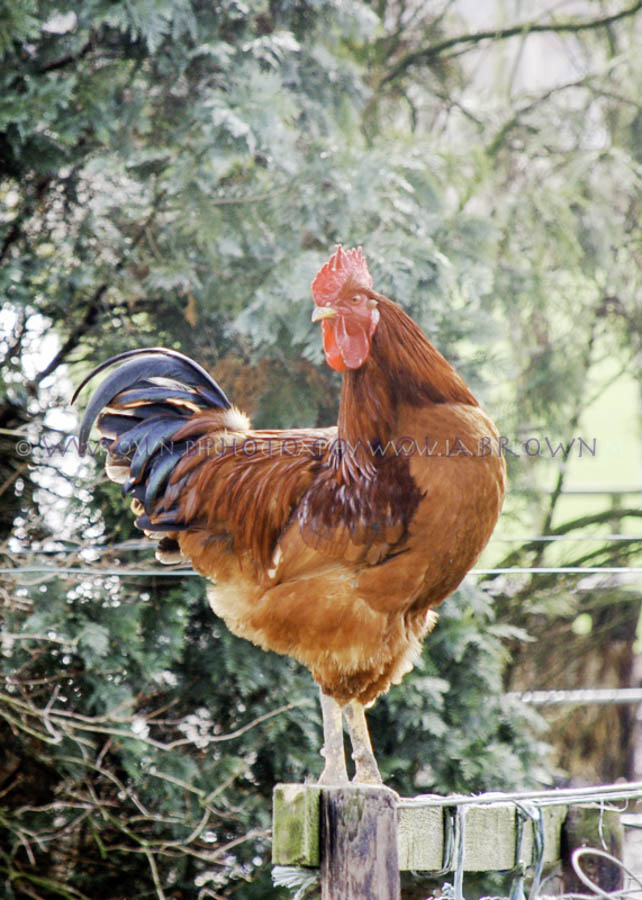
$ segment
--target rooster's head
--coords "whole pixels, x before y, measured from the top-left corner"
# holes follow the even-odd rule
[[[331,367],[338,371],[360,368],[369,357],[371,340],[379,320],[379,311],[377,307],[377,296],[373,290],[373,282],[361,247],[345,251],[340,244],[333,255],[320,270],[312,283],[312,292],[316,306],[311,321],[322,321],[323,343],[326,360]]]

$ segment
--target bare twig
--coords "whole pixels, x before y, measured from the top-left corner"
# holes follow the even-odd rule
[[[508,27],[482,31],[451,37],[424,48],[408,53],[399,60],[380,81],[380,88],[405,74],[410,67],[417,65],[425,65],[448,50],[456,48],[469,48],[487,40],[505,40],[516,36],[534,33],[574,33],[606,27],[620,20],[633,16],[642,9],[642,0],[638,0],[633,5],[609,16],[587,20],[573,20],[547,23],[527,22]]]
[[[155,859],[153,854],[150,850],[145,850],[145,855],[149,864],[157,896],[161,900],[165,900],[165,896],[160,879]]]
[[[103,298],[109,287],[109,283],[105,282],[97,287],[87,305],[80,321],[70,332],[65,342],[46,367],[38,373],[33,380],[34,385],[38,385],[64,362],[71,351],[77,347],[83,337],[90,332],[99,319]],[[114,268],[115,273],[121,272],[129,260],[132,251],[144,237],[149,226],[154,219],[165,196],[166,191],[160,191],[153,200],[150,211],[146,219],[141,225],[128,247],[126,252]],[[112,308],[107,307],[111,313]]]

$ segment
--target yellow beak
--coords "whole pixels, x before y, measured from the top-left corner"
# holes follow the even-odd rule
[[[328,306],[320,307],[322,306],[315,306],[311,319],[312,322],[317,322],[322,320],[336,317],[337,313],[336,309]]]

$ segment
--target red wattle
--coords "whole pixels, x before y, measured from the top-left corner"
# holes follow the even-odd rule
[[[337,344],[334,328],[334,320],[325,319],[321,323],[322,329],[324,353],[328,365],[335,370],[341,372],[345,371],[347,367],[343,360],[341,353]]]
[[[358,369],[366,360],[370,351],[370,338],[364,327],[364,323],[351,321],[346,317],[340,317],[337,321],[335,331],[335,339],[344,364],[351,369]]]

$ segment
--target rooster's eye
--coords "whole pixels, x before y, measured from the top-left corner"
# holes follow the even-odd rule
[[[351,300],[353,303],[357,303],[361,301],[362,299],[362,295],[357,294],[353,296],[352,296]]]

